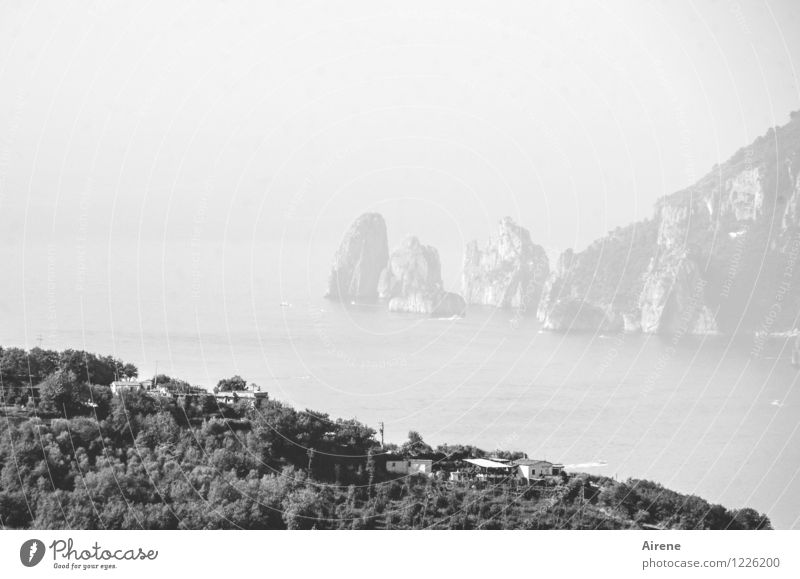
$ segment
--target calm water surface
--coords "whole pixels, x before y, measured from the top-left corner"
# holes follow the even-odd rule
[[[83,329],[51,332],[49,347],[80,347],[114,354],[139,364],[143,375],[159,370],[211,387],[219,378],[236,373],[262,385],[272,396],[302,408],[318,409],[334,416],[353,417],[374,426],[384,420],[387,440],[401,442],[411,428],[420,431],[428,443],[467,443],[487,449],[520,449],[534,457],[563,462],[578,470],[620,477],[641,477],[733,507],[748,505],[768,513],[778,528],[800,527],[800,441],[798,413],[797,373],[790,367],[787,340],[772,339],[756,353],[753,338],[685,337],[675,342],[663,337],[635,335],[564,335],[541,332],[535,320],[515,320],[513,313],[473,307],[465,319],[437,320],[387,313],[380,308],[346,307],[316,298],[290,303],[284,298],[237,315],[233,310],[225,312],[226,324],[205,323],[214,316],[197,314],[193,327],[183,322],[181,331],[148,331],[115,325],[113,331],[82,324]]]

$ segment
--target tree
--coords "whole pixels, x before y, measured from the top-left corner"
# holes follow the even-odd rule
[[[72,371],[81,381],[93,384],[108,385],[119,377],[122,362],[110,356],[99,356],[85,351],[68,349],[61,352],[59,359],[59,367],[63,370]]]
[[[58,369],[59,356],[58,352],[35,347],[31,349],[28,355],[28,359],[31,377],[35,383],[40,382]]]
[[[376,465],[374,457],[374,453],[372,449],[369,449],[367,455],[367,463],[366,468],[368,476],[368,491],[370,497],[374,496],[375,487],[374,487],[376,471]]]
[[[130,363],[125,363],[120,370],[120,375],[127,379],[132,379],[138,377],[138,368],[134,365]]]
[[[307,470],[309,478],[316,478],[315,474],[316,460],[315,462],[316,454],[314,448],[310,448],[307,453],[308,457],[308,463]]]
[[[28,388],[34,381],[29,370],[29,363],[27,353],[22,348],[7,348],[2,350],[2,355],[0,358],[0,376],[2,376],[3,397],[5,403],[17,403],[24,404],[28,398]]]
[[[112,428],[119,437],[120,441],[132,442],[141,428],[144,417],[159,412],[160,408],[159,403],[152,397],[138,390],[125,391],[114,397],[111,402],[109,422]]]
[[[411,457],[433,454],[433,449],[425,443],[420,434],[416,431],[410,431],[408,435],[408,440],[401,446],[400,451],[404,456],[413,456]]]
[[[292,530],[303,529],[310,529],[314,527],[319,523],[322,516],[322,504],[319,493],[307,488],[302,488],[292,492],[285,501],[285,506],[283,517],[288,529]]]
[[[188,382],[168,376],[164,374],[158,374],[154,379],[156,386],[161,386],[171,393],[187,393],[191,390],[191,386]]]
[[[750,507],[733,511],[733,523],[730,528],[739,528],[749,530],[771,530],[772,526],[770,520],[764,515],[759,513]]]
[[[113,396],[110,387],[101,385],[93,385],[88,388],[89,401],[93,406],[95,415],[98,420],[104,420],[110,413]]]
[[[227,379],[221,379],[218,383],[214,390],[216,392],[233,392],[246,390],[247,386],[247,382],[240,375],[236,375]]]
[[[88,393],[88,387],[77,379],[74,373],[69,370],[59,370],[46,378],[38,387],[40,400],[39,405],[44,411],[61,413],[65,416],[70,416],[76,414],[86,400]]]

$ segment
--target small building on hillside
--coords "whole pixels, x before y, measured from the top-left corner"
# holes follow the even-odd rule
[[[180,382],[170,382],[159,384],[155,391],[155,392],[162,396],[181,397],[196,397],[209,394],[208,390],[199,386],[194,386]]]
[[[256,408],[265,401],[269,399],[268,393],[266,392],[250,390],[245,390],[243,391],[232,391],[218,392],[213,394],[218,403],[231,404],[243,401]]]
[[[111,383],[110,386],[112,393],[119,394],[120,392],[136,390],[143,390],[148,391],[152,389],[152,380],[123,379],[125,380],[116,380]]]
[[[409,474],[422,474],[430,477],[433,473],[433,461],[430,459],[421,459],[413,458],[408,460],[408,470]]]
[[[385,466],[387,473],[398,474],[408,474],[409,463],[406,459],[394,457],[386,460]]]
[[[405,475],[422,474],[426,476],[432,476],[433,472],[433,460],[429,459],[413,458],[406,458],[395,456],[390,456],[386,458],[385,467],[387,473]]]
[[[522,479],[527,481],[540,480],[548,477],[559,476],[564,470],[564,465],[553,463],[545,460],[527,459],[518,459],[511,464],[518,469],[517,475]]]
[[[511,463],[482,458],[466,458],[464,468],[451,473],[450,480],[456,482],[471,480],[482,482],[498,483],[507,480],[514,475],[516,468]]]

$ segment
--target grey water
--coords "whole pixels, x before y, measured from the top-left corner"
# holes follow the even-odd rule
[[[493,308],[471,307],[466,318],[437,320],[412,315],[390,314],[378,306],[355,307],[328,301],[309,291],[283,290],[263,293],[258,300],[219,298],[217,307],[199,307],[188,298],[172,297],[169,306],[144,299],[131,308],[117,307],[115,315],[100,316],[96,310],[113,306],[114,299],[82,299],[73,318],[58,317],[58,324],[39,337],[26,328],[27,346],[74,347],[113,354],[138,364],[142,375],[161,371],[210,388],[221,378],[238,373],[295,407],[326,412],[334,417],[355,418],[376,428],[382,420],[388,442],[403,442],[409,430],[418,430],[429,444],[467,443],[487,449],[525,450],[529,456],[562,462],[574,470],[619,477],[648,478],[680,492],[693,493],[731,508],[749,506],[769,514],[776,528],[800,528],[800,440],[798,413],[797,373],[791,366],[787,339],[719,336],[674,338],[647,335],[558,334],[542,332],[536,320]],[[5,345],[19,342],[20,330],[6,324],[1,336]],[[164,319],[161,325],[146,321],[160,311]],[[26,316],[23,323],[36,328],[35,316]]]

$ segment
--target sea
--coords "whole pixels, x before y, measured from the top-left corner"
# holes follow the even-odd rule
[[[77,287],[66,273],[25,286],[21,310],[5,299],[0,344],[82,349],[114,355],[137,364],[143,377],[162,372],[211,389],[219,379],[239,374],[287,404],[344,418],[354,418],[376,429],[383,423],[386,442],[402,443],[414,429],[430,444],[469,444],[488,450],[523,450],[528,456],[565,464],[567,469],[625,479],[629,477],[650,479],[678,492],[694,494],[729,508],[751,507],[768,514],[776,528],[800,528],[800,393],[797,388],[798,372],[790,365],[790,338],[741,336],[664,336],[633,334],[567,334],[546,332],[534,318],[511,311],[473,305],[464,318],[440,319],[387,312],[383,306],[343,304],[323,299],[324,275],[294,284],[265,272],[237,281],[224,267],[215,282],[201,275],[174,281],[167,270],[132,269],[129,277],[87,275],[85,285]]]

